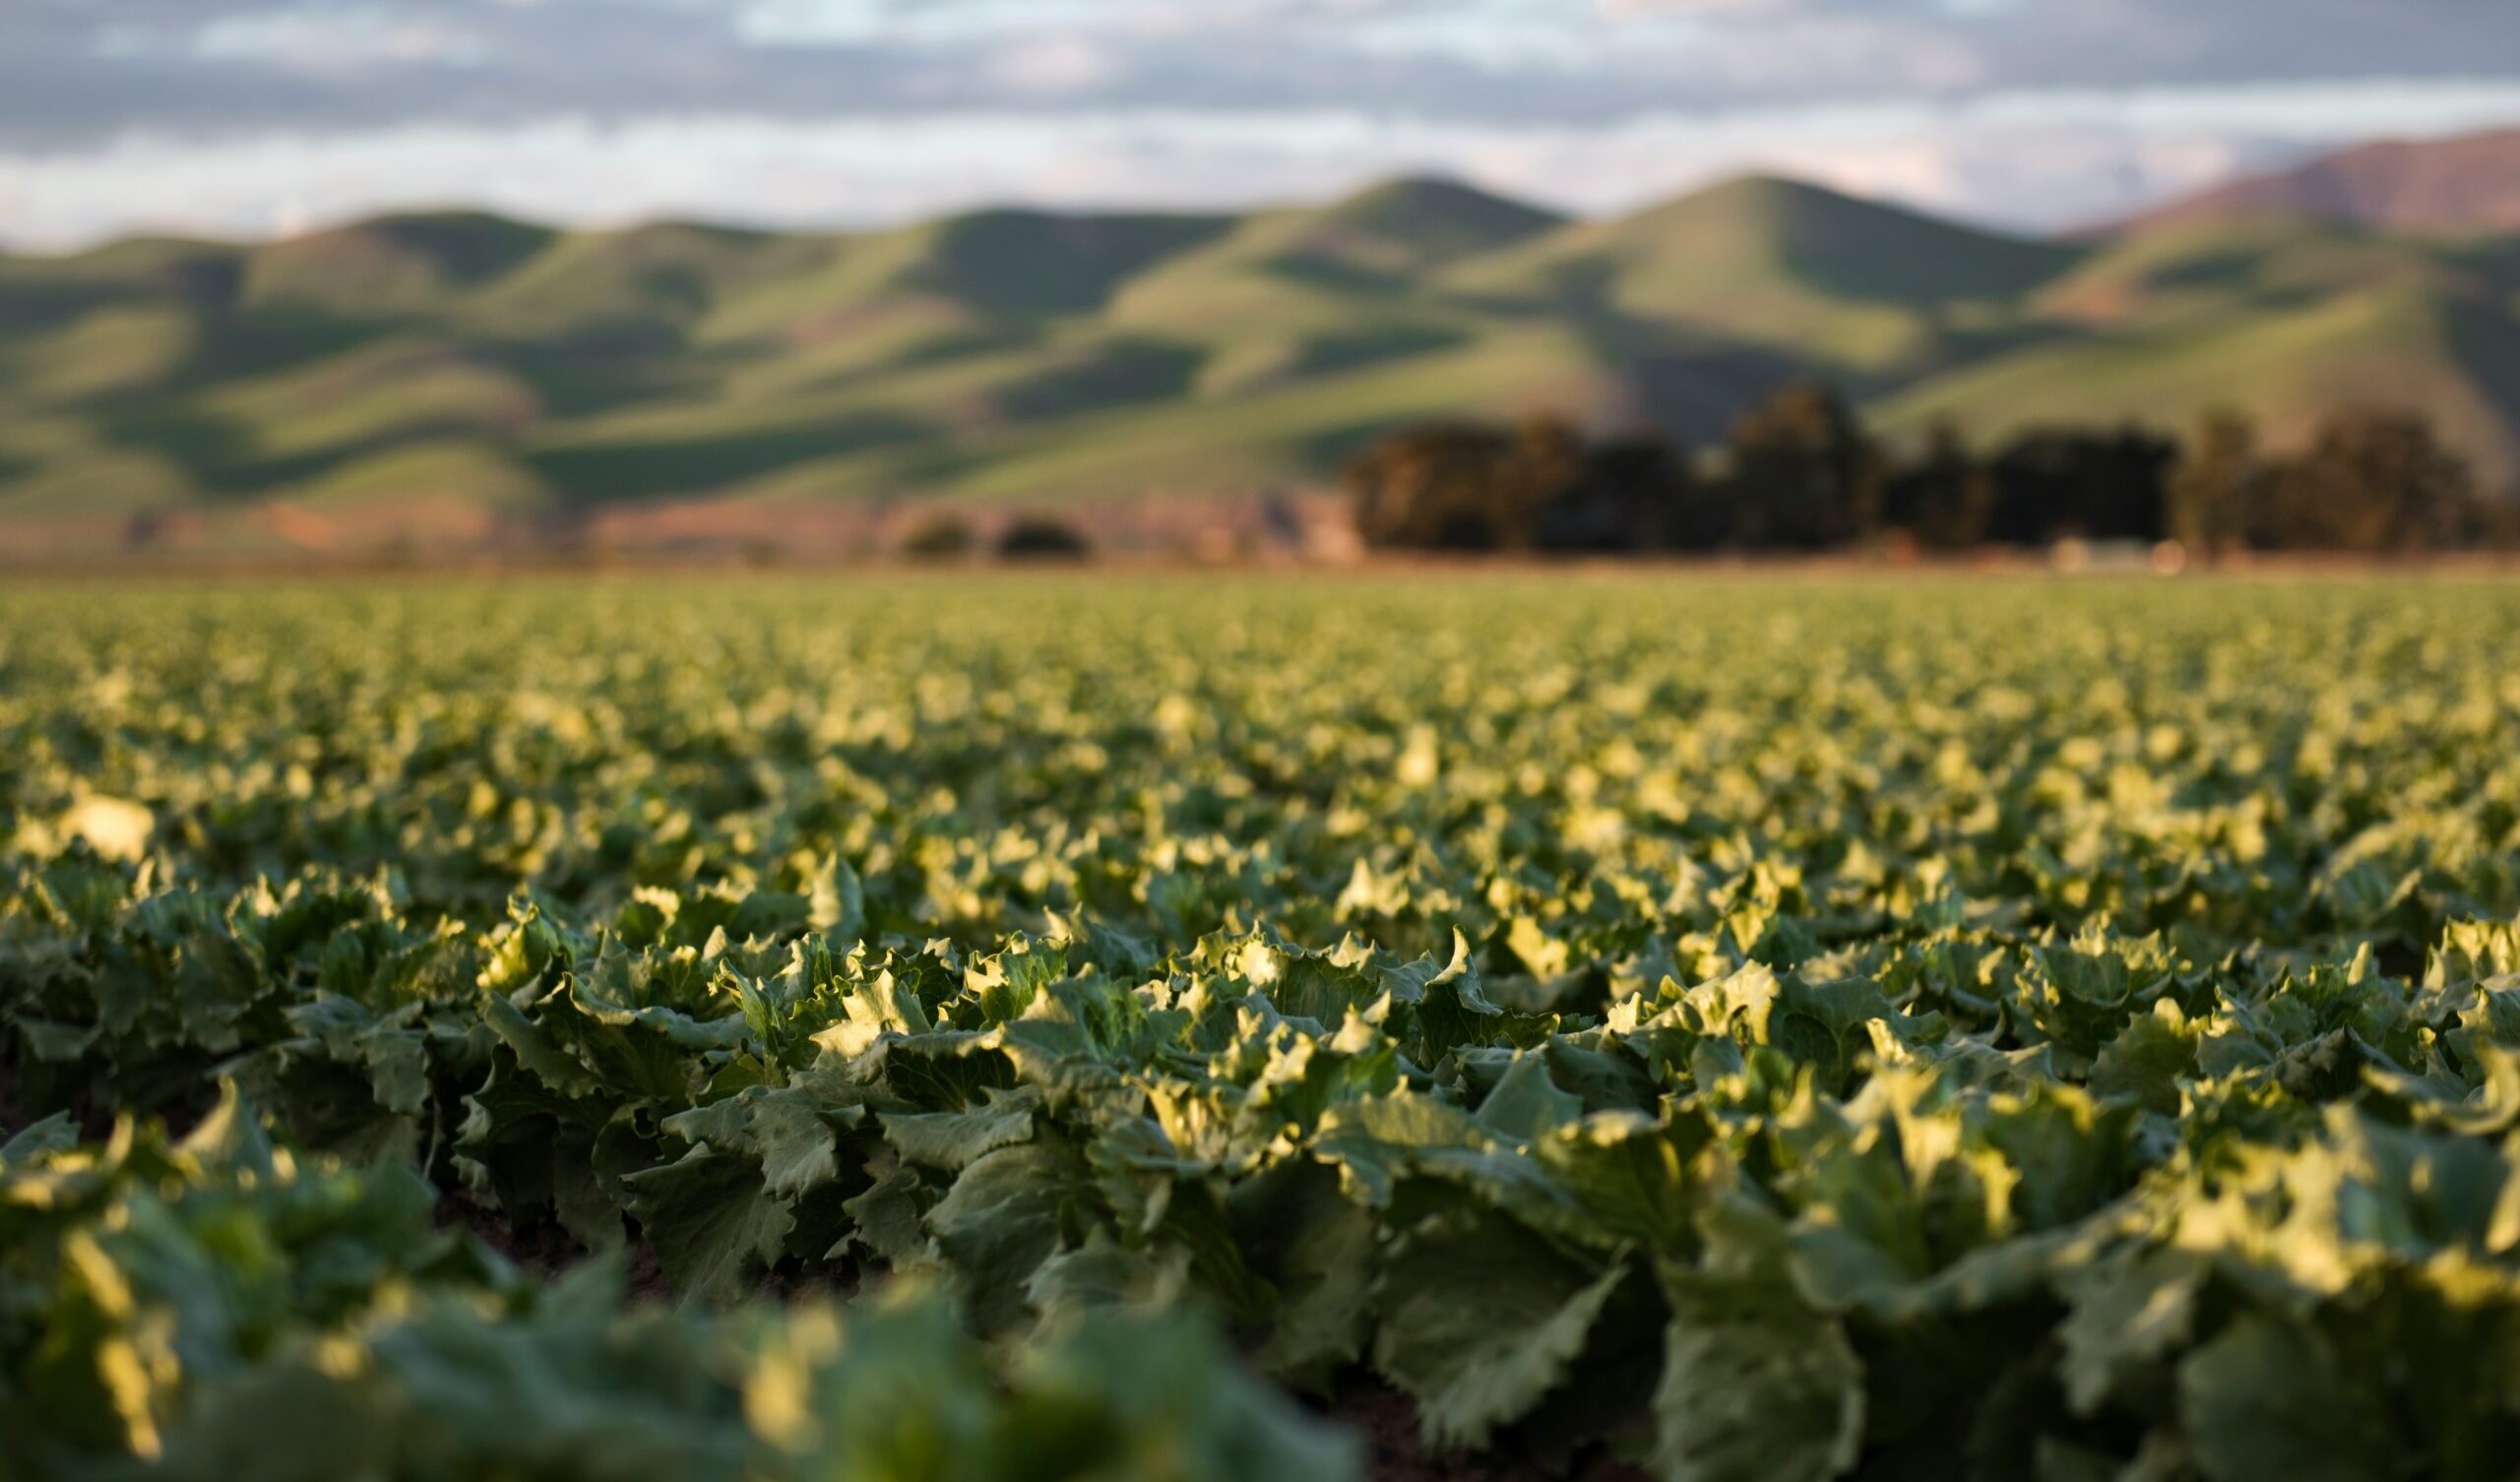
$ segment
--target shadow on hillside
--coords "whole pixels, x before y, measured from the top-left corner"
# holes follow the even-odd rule
[[[1150,340],[1132,340],[1100,346],[1088,354],[1010,383],[990,397],[1002,418],[1017,421],[1047,418],[1183,396],[1190,390],[1202,360],[1201,353],[1188,347]]]
[[[921,421],[871,412],[812,426],[732,433],[724,436],[525,452],[522,460],[571,504],[654,498],[718,490],[805,462],[906,444],[934,436],[934,428]]]

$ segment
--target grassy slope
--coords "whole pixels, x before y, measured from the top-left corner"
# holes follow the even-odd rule
[[[2334,227],[2263,221],[2177,226],[2112,245],[2042,294],[2033,311],[2050,332],[2025,345],[1911,386],[1877,405],[1880,420],[1895,431],[1948,413],[1990,435],[2040,421],[2128,416],[2177,428],[2219,405],[2247,408],[2278,441],[2300,437],[2325,409],[2347,401],[2410,404],[2427,409],[2498,484],[2520,474],[2520,396],[2511,376],[2520,365],[2520,326],[2506,270],[2493,254],[2447,244],[2384,239]]]
[[[67,259],[0,261],[0,516],[92,516],[281,498],[333,512],[410,505],[497,513],[701,494],[784,500],[920,494],[1023,498],[1228,493],[1317,479],[1358,441],[1417,417],[1551,408],[1705,436],[1777,379],[1807,369],[1841,379],[1896,429],[1950,411],[1985,435],[2037,419],[2134,416],[2173,423],[2236,399],[2287,435],[2341,398],[2412,400],[2431,408],[2499,477],[2520,467],[2520,251],[2504,243],[2395,240],[2297,222],[2215,223],[2078,247],[2007,239],[1782,181],[1746,179],[1616,221],[1572,222],[1440,181],[1400,181],[1328,206],[1231,218],[981,213],[862,236],[787,235],[669,223],[612,232],[558,232],[468,213],[394,216],[262,247],[139,239]]]
[[[1793,182],[1743,179],[1624,219],[1576,226],[1514,251],[1465,265],[1450,276],[1451,287],[1485,302],[1562,315],[1606,335],[1610,344],[1646,342],[1657,331],[1682,341],[1703,338],[1761,347],[1850,380],[1877,384],[1942,361],[1968,341],[2001,331],[2017,314],[2020,298],[2072,266],[2073,250],[1986,234]]]

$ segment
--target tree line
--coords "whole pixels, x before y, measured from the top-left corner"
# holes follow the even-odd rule
[[[1360,537],[1373,549],[1528,552],[1818,551],[1892,542],[1944,551],[1990,545],[2048,545],[2062,540],[2178,542],[2189,551],[2422,552],[2512,542],[2511,503],[2484,496],[2473,468],[2419,411],[2377,406],[2338,407],[2299,451],[2272,452],[2244,414],[2213,412],[2183,442],[2137,425],[2032,427],[1985,451],[1971,446],[1953,421],[1937,422],[1916,447],[1895,449],[1869,434],[1844,398],[1823,384],[1790,385],[1739,417],[1722,446],[1692,454],[1649,433],[1591,440],[1566,418],[1541,415],[1512,426],[1458,421],[1420,426],[1386,437],[1350,462],[1344,478]]]

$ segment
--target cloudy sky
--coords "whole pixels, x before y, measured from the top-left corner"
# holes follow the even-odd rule
[[[2090,221],[2162,195],[2343,142],[2520,124],[2520,4],[2513,0],[0,0],[0,240],[58,247],[145,227],[264,235],[394,206],[470,202],[544,218],[598,222],[677,214],[774,223],[877,223],[980,202],[1198,207],[1323,196],[1395,171],[1439,171],[1586,212],[1618,211],[1745,167],[1775,168],[2029,229]]]

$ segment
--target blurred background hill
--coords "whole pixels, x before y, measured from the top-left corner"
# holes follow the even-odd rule
[[[0,524],[25,551],[270,544],[298,549],[609,532],[620,540],[794,539],[817,523],[860,532],[909,505],[1220,504],[1324,488],[1358,448],[1425,419],[1562,413],[1593,432],[1644,429],[1703,442],[1789,381],[1829,381],[1886,437],[1919,437],[1940,419],[1991,439],[2040,423],[2135,421],[2179,430],[2213,407],[2247,411],[2274,445],[2301,440],[2338,403],[2420,405],[2494,491],[2520,480],[2520,133],[2357,150],[2062,239],[2016,237],[1780,178],[1746,177],[1613,219],[1577,219],[1440,179],[1403,178],[1325,205],[1228,216],[981,211],[888,231],[823,235],[671,223],[566,231],[472,211],[391,216],[259,244],[137,238],[67,256],[0,258]]]
[[[2499,130],[2429,143],[2382,142],[2328,154],[2297,168],[2243,180],[2187,197],[2145,214],[2120,231],[2186,222],[2280,215],[2373,230],[2465,233],[2488,231],[2520,232],[2520,130]]]

